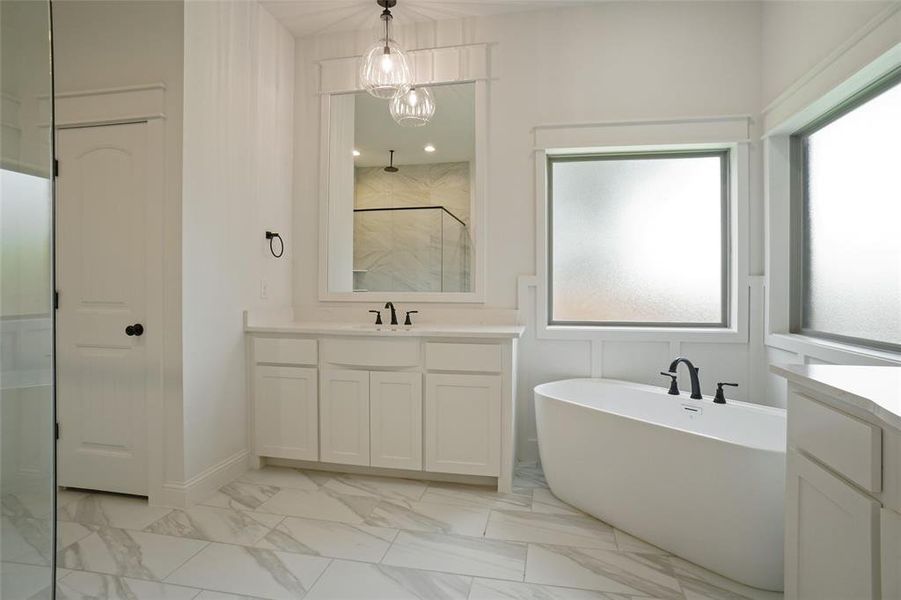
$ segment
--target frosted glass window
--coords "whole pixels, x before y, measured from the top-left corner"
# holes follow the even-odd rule
[[[901,346],[901,183],[898,144],[901,139],[901,85],[897,84],[815,130],[798,135],[802,152],[802,223],[800,291],[800,330],[811,334],[854,339],[881,345]]]
[[[726,325],[726,269],[728,249],[727,205],[727,151],[706,153],[580,156],[556,156],[549,158],[550,190],[550,323],[559,325],[692,326],[722,327]]]

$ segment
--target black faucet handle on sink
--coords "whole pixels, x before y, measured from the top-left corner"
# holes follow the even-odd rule
[[[725,404],[726,400],[723,389],[723,386],[739,387],[739,383],[735,383],[717,382],[717,388],[716,393],[714,399],[714,403]]]
[[[677,374],[672,372],[660,372],[661,375],[668,376],[671,378],[670,387],[668,393],[670,395],[680,395],[677,382]]]
[[[415,310],[410,310],[412,311],[406,311],[406,315],[404,325],[408,326],[412,326],[411,314],[418,314],[419,311]]]
[[[375,313],[376,315],[375,325],[379,325],[383,324],[381,316],[381,311],[377,310],[369,310],[370,313]]]

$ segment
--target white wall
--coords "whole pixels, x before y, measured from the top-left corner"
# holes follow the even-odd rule
[[[531,12],[424,25],[400,32],[400,42],[408,49],[480,42],[491,43],[491,80],[489,84],[489,175],[487,199],[487,300],[483,307],[459,309],[473,312],[517,308],[529,327],[520,352],[518,445],[521,460],[533,459],[536,452],[531,388],[539,382],[566,377],[598,375],[655,383],[675,352],[683,352],[700,363],[705,392],[711,394],[715,380],[741,382],[733,397],[767,402],[749,391],[748,344],[684,344],[678,349],[667,343],[607,343],[592,357],[590,342],[535,340],[533,288],[518,295],[518,276],[535,274],[533,132],[535,125],[725,115],[758,114],[760,4],[743,2],[657,3],[611,3],[583,7]],[[295,187],[295,232],[301,242],[295,270],[295,305],[300,316],[328,307],[317,301],[317,203],[319,103],[315,65],[320,58],[361,54],[370,40],[366,31],[298,40]],[[429,320],[446,306],[419,305],[421,320]],[[758,230],[754,239],[758,270],[762,268],[762,233]],[[352,318],[363,319],[368,306],[352,305],[346,308]],[[751,194],[755,210],[762,216],[758,193]]]
[[[863,26],[893,2],[870,0],[866,1],[789,1],[765,2],[762,13],[761,43],[762,53],[762,85],[761,94],[762,106],[767,106],[799,79],[851,38]]]
[[[189,2],[185,4],[185,108],[182,219],[185,466],[188,481],[227,460],[239,460],[248,450],[245,357],[242,310],[291,305],[292,218],[292,132],[294,39],[256,2]],[[287,243],[282,259],[272,258],[263,233],[268,229],[280,232]],[[267,288],[267,298],[261,298],[263,283]]]

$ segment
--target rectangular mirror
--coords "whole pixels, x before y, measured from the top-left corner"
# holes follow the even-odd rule
[[[324,268],[327,286],[326,299],[350,300],[411,299],[449,299],[474,293],[475,281],[476,152],[476,83],[469,82],[427,86],[437,108],[429,123],[416,127],[399,126],[388,110],[390,103],[361,92],[338,94],[328,96],[327,245]]]

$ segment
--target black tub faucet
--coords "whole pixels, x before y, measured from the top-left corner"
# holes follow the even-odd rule
[[[688,358],[678,357],[671,363],[667,374],[675,375],[679,364],[684,363],[688,368],[691,385],[691,394],[689,398],[699,400],[703,398],[700,390],[700,383],[698,375],[699,368],[695,367]],[[675,377],[672,382],[675,384]]]
[[[387,302],[383,308],[390,309],[390,325],[398,325],[397,315],[395,307],[393,302]]]

